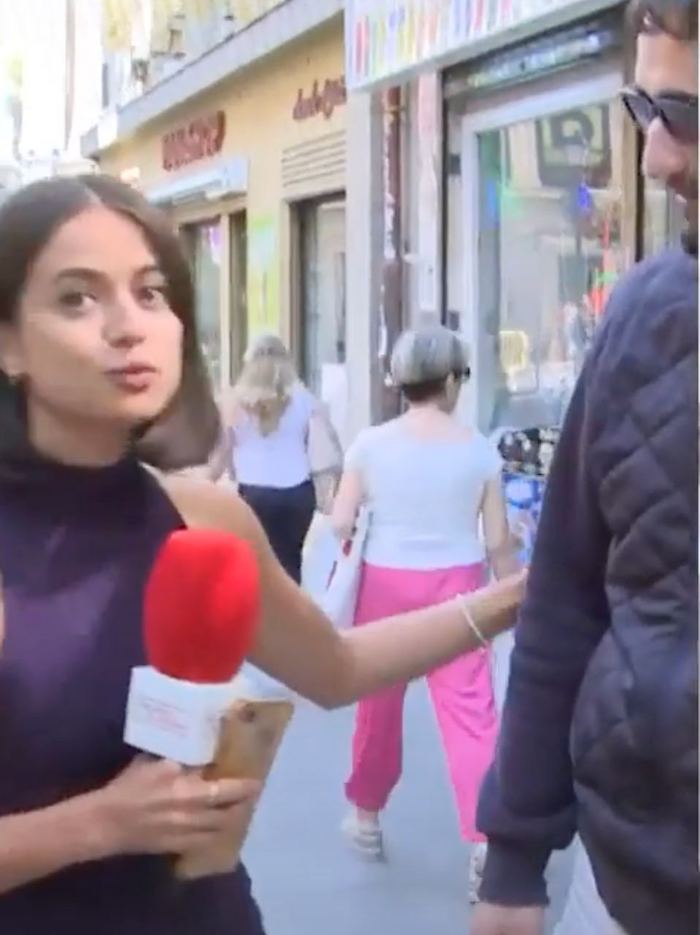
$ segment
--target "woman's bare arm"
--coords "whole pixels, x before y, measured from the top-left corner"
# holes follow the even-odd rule
[[[331,525],[337,536],[342,539],[352,538],[359,510],[363,500],[362,480],[359,471],[352,469],[346,469],[342,476],[331,513]]]
[[[330,708],[344,705],[396,683],[411,680],[463,653],[479,648],[480,642],[468,623],[459,602],[452,601],[441,606],[397,616],[357,630],[338,633],[315,603],[286,575],[274,556],[261,527],[248,507],[235,495],[214,487],[173,477],[164,484],[188,525],[224,529],[249,541],[257,552],[261,574],[262,612],[256,643],[250,659],[258,666],[294,690],[322,706]],[[522,573],[463,599],[483,635],[489,640],[512,625],[523,593],[525,577]]]
[[[235,423],[238,417],[238,412],[234,397],[233,390],[229,389],[223,399],[221,406],[221,420],[222,430],[218,445],[207,466],[207,478],[212,481],[218,481],[227,473],[233,480],[233,439]]]
[[[206,470],[207,477],[210,481],[215,482],[221,479],[227,471],[230,460],[231,452],[231,446],[229,440],[228,432],[223,432],[219,443],[214,453],[208,462]]]
[[[500,580],[518,572],[521,566],[518,556],[518,542],[511,530],[508,520],[505,499],[500,477],[488,482],[485,487],[481,508],[485,542],[490,566],[495,576]]]

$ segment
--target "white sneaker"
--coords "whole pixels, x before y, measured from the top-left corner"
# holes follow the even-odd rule
[[[385,857],[382,832],[378,819],[360,819],[354,810],[344,820],[341,827],[342,831],[352,848],[365,860],[375,862],[383,861]]]
[[[472,845],[469,861],[468,874],[468,897],[471,905],[476,905],[479,901],[479,893],[483,876],[487,851],[487,845],[484,841]]]

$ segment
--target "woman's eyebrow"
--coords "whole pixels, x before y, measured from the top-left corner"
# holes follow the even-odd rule
[[[142,276],[150,274],[157,274],[161,276],[165,276],[161,268],[158,264],[152,263],[143,266],[136,271],[135,276]]]
[[[57,281],[66,278],[79,278],[95,282],[108,278],[106,274],[93,268],[85,267],[71,267],[59,271],[55,277]],[[163,275],[161,268],[156,264],[150,263],[144,265],[136,270],[133,275],[136,277],[140,277],[151,274]]]
[[[85,267],[71,267],[59,271],[55,278],[58,281],[65,278],[80,278],[94,281],[103,279],[105,277],[100,272],[94,269]]]

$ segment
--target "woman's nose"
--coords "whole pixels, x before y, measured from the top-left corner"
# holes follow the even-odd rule
[[[649,126],[646,134],[643,158],[643,168],[645,176],[665,183],[684,169],[687,159],[683,144],[679,143],[669,132],[661,120],[657,118]]]
[[[131,347],[142,342],[145,337],[145,312],[130,294],[117,297],[105,311],[103,331],[106,342],[116,346],[124,346]]]

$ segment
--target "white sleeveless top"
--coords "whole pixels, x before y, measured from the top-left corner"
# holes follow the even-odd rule
[[[402,422],[395,420],[361,433],[346,455],[346,466],[360,474],[370,515],[365,560],[371,564],[394,569],[429,570],[468,566],[485,560],[485,548],[479,534],[479,515],[486,483],[500,475],[502,460],[494,444],[478,433],[465,440],[420,439],[410,435]]]
[[[311,478],[308,450],[308,436],[311,416],[317,405],[315,398],[303,385],[297,385],[292,391],[289,403],[282,415],[276,429],[266,436],[261,433],[256,418],[246,413],[242,415],[232,431],[233,437],[232,457],[234,474],[239,484],[286,489],[298,486]]]

